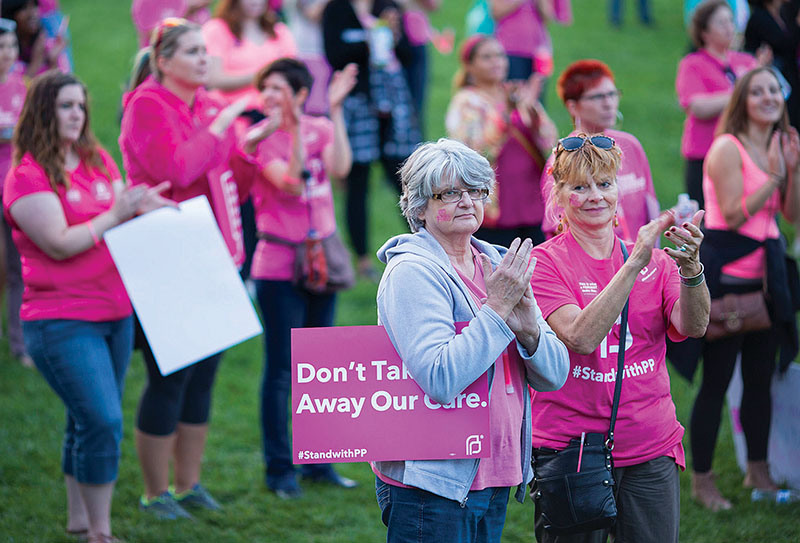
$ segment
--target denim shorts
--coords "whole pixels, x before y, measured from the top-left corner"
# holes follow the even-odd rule
[[[63,448],[62,471],[84,484],[104,484],[115,480],[117,476],[122,434],[122,418],[121,397],[126,372],[133,346],[133,321],[131,316],[120,320],[97,322],[55,319],[23,322],[23,334],[28,352],[43,376],[67,407],[67,418]]]

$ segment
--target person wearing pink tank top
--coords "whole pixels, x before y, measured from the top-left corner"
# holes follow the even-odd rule
[[[691,421],[693,472],[693,495],[703,506],[714,511],[733,507],[715,486],[711,469],[725,394],[740,352],[743,394],[740,418],[747,444],[747,468],[743,486],[771,490],[778,489],[770,476],[766,461],[771,409],[770,386],[778,348],[782,358],[794,359],[796,347],[786,349],[787,330],[796,329],[793,318],[796,307],[781,312],[784,303],[789,303],[789,287],[767,277],[775,277],[775,263],[785,262],[776,220],[779,213],[794,221],[800,208],[800,189],[797,184],[800,173],[800,136],[789,124],[780,83],[771,68],[756,68],[738,80],[719,124],[717,137],[710,148],[704,167],[703,189],[707,212],[705,221],[707,250],[705,254],[709,287],[714,298],[730,293],[744,293],[766,289],[773,327],[766,330],[739,334],[703,343],[703,378],[694,405]],[[778,247],[778,259],[772,258],[774,245]],[[796,271],[784,273],[786,277],[796,276]]]

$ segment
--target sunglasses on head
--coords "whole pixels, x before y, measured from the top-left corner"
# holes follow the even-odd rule
[[[166,30],[183,25],[187,23],[185,19],[177,17],[166,17],[159,24],[155,41],[154,40],[153,50],[158,50],[160,47]]]
[[[558,142],[564,150],[569,152],[581,149],[587,142],[599,149],[607,150],[613,148],[615,144],[615,140],[613,138],[606,136],[593,136],[589,137],[575,136],[571,136],[560,139]]]

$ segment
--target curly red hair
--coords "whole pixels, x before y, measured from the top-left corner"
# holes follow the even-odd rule
[[[592,59],[583,59],[570,64],[560,75],[557,82],[557,92],[560,98],[565,104],[567,100],[578,100],[588,90],[593,87],[603,78],[608,77],[613,83],[614,75],[610,68],[604,63],[598,60]]]

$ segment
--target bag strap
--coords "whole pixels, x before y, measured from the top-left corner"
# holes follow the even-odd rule
[[[301,242],[295,242],[264,232],[260,231],[256,233],[258,239],[277,244],[290,247],[292,248],[296,248],[304,244]]]
[[[609,451],[613,450],[614,446],[614,430],[621,392],[622,378],[624,367],[624,358],[627,335],[627,329],[629,305],[630,296],[629,295],[621,314],[620,335],[620,343],[618,348],[617,367],[617,371],[610,423],[606,446]],[[628,252],[623,241],[620,239],[620,245],[623,255],[623,263],[628,259]]]

